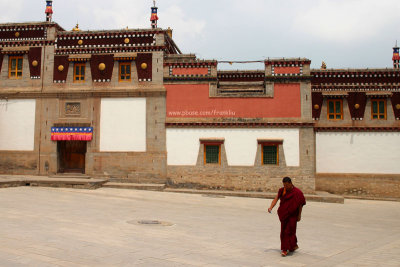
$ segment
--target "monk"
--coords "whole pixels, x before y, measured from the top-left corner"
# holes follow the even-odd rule
[[[278,215],[281,222],[281,231],[280,235],[281,243],[281,255],[284,257],[288,255],[288,251],[293,252],[299,248],[297,244],[296,230],[297,224],[301,219],[302,208],[306,203],[305,198],[301,190],[295,187],[289,177],[284,177],[282,183],[283,181],[283,187],[279,189],[278,194],[272,202],[268,211],[270,213],[276,204],[279,198],[280,200],[280,205],[278,209]]]

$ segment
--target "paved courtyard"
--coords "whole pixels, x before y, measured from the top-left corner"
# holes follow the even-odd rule
[[[280,256],[279,221],[275,209],[272,215],[265,212],[271,200],[171,193],[102,188],[97,190],[88,190],[28,187],[0,188],[0,266],[400,266],[400,202],[356,200],[346,200],[344,204],[308,202],[303,211],[302,222],[298,225],[299,251],[285,258]]]

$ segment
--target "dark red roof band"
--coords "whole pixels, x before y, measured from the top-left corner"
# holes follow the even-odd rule
[[[274,127],[313,127],[314,123],[294,123],[296,122],[290,123],[268,123],[246,122],[235,122],[237,123],[232,122],[226,123],[228,122],[167,122],[165,125],[168,127],[250,127],[248,126],[257,127],[267,127],[265,126]]]

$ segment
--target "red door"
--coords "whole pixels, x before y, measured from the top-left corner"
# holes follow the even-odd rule
[[[86,145],[87,141],[58,141],[57,144],[58,148],[59,168],[59,173],[85,173],[85,163]]]

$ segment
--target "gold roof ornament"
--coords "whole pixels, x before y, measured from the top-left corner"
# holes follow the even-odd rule
[[[104,63],[100,63],[98,66],[98,68],[100,71],[104,71],[106,69],[106,65]]]
[[[323,61],[322,60],[321,70],[326,70],[327,68],[327,66],[325,62]]]
[[[79,25],[77,22],[76,26],[71,30],[75,32],[82,31],[79,29]]]
[[[167,35],[171,38],[172,38],[172,35],[173,31],[169,26],[168,29],[165,31],[167,31]]]

